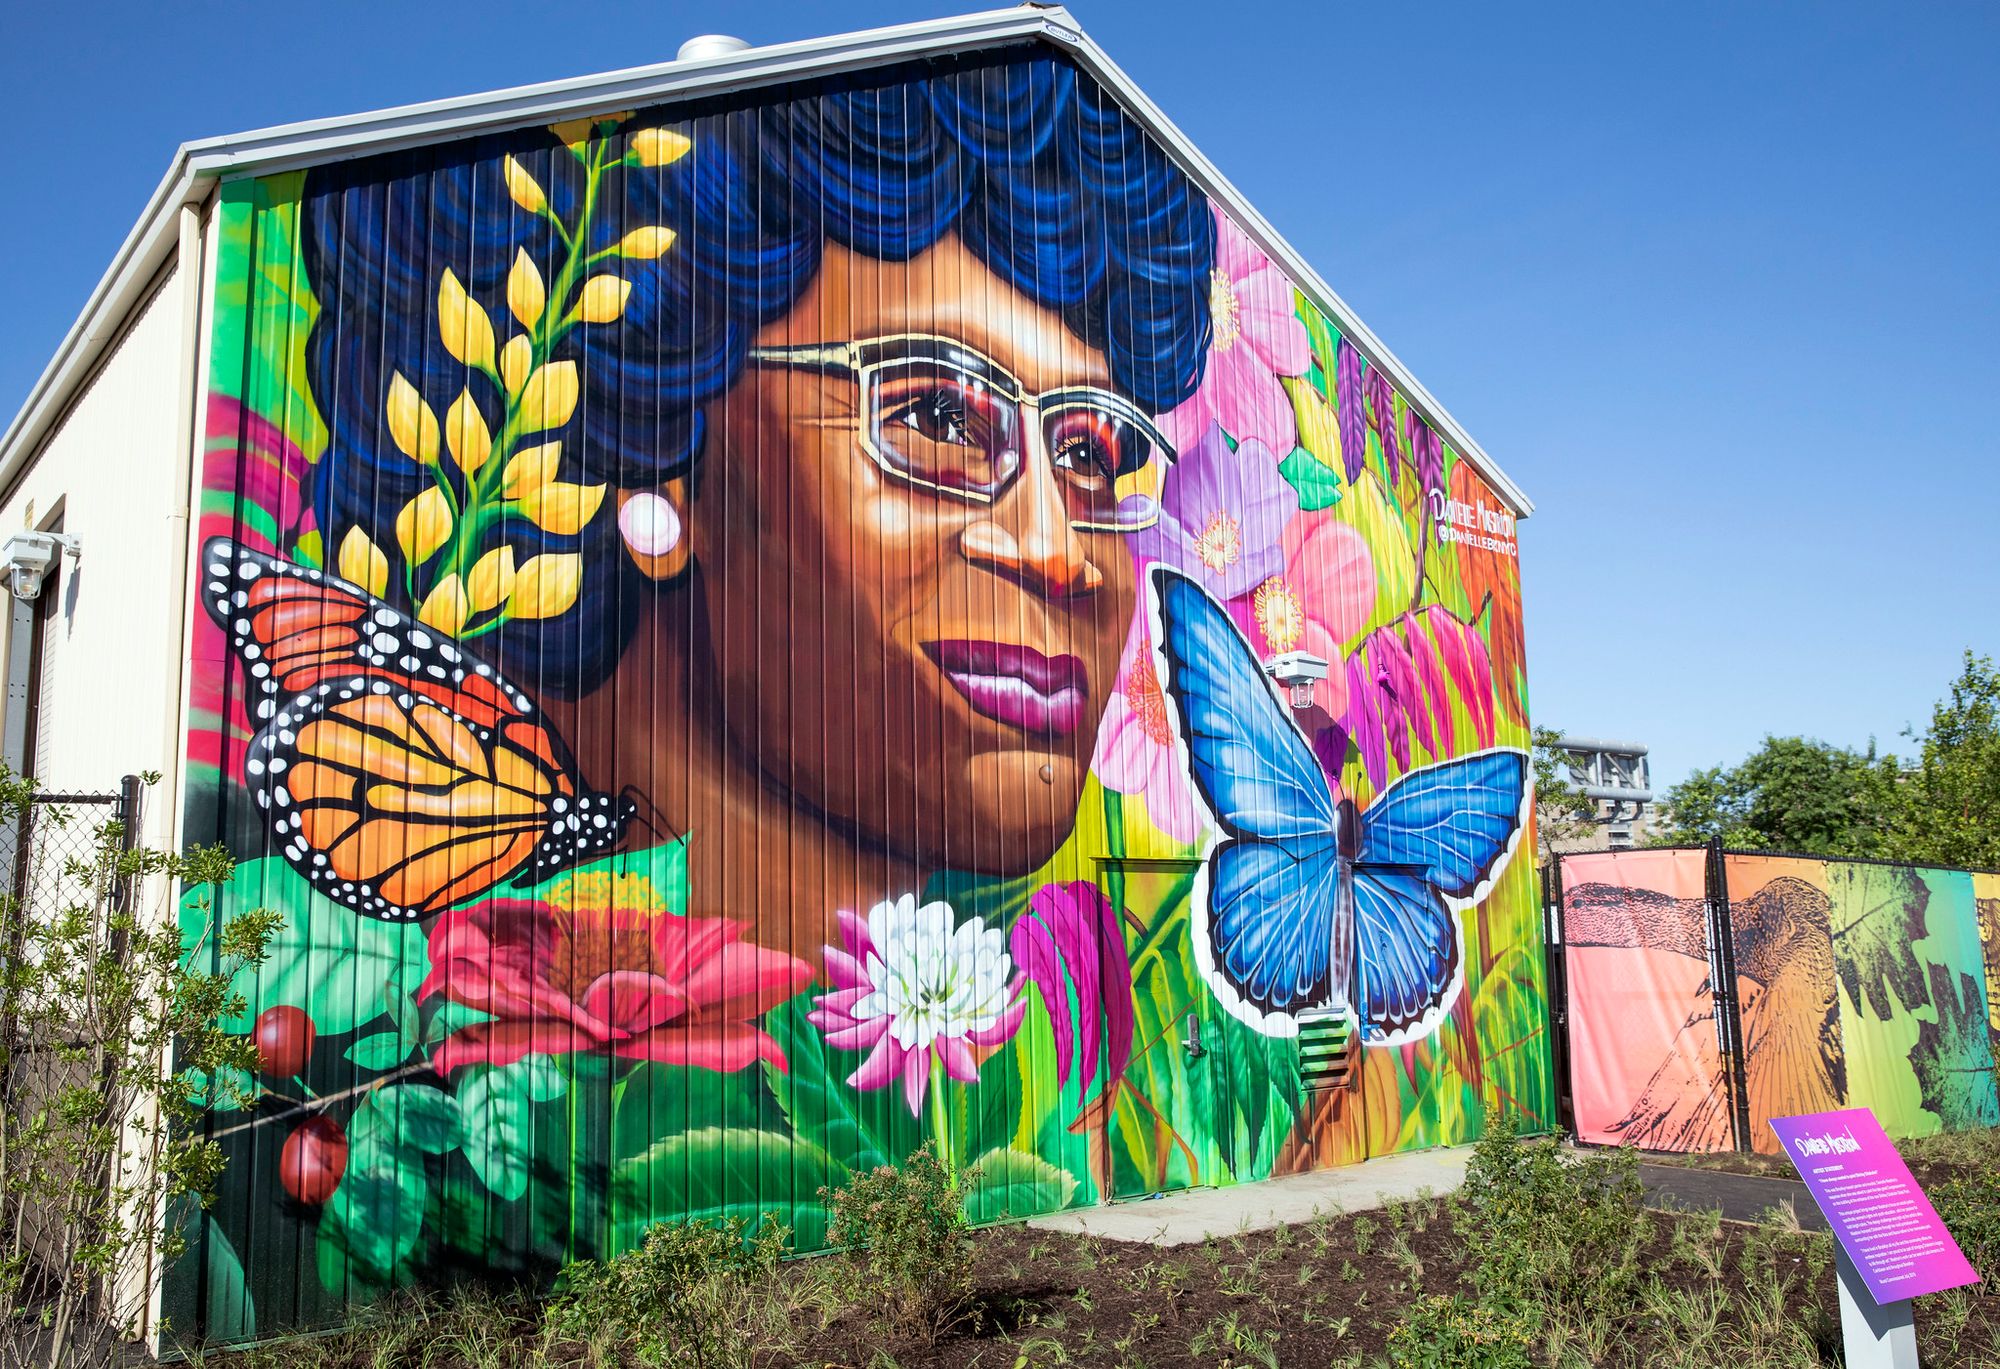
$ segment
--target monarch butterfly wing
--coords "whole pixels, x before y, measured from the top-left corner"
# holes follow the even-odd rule
[[[248,678],[254,718],[267,722],[284,702],[335,680],[382,681],[396,688],[449,696],[453,710],[494,723],[506,716],[533,717],[535,710],[527,698],[457,646],[343,579],[246,548],[228,538],[213,538],[203,547],[203,602],[208,614],[225,633]]]
[[[351,680],[322,685],[281,705],[252,748],[245,773],[288,862],[329,897],[366,916],[399,921],[426,917],[489,888],[528,862],[573,788],[567,775],[543,767],[502,728],[487,727],[437,699]]]

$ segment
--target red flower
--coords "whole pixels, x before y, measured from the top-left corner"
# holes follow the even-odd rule
[[[734,1072],[763,1059],[786,1069],[784,1052],[754,1019],[801,991],[812,977],[809,966],[790,955],[741,941],[737,922],[583,904],[567,907],[522,900],[497,900],[446,913],[432,930],[429,946],[432,968],[416,997],[439,993],[496,1018],[454,1031],[433,1055],[432,1066],[441,1074],[475,1063],[503,1065],[533,1054],[603,1051],[613,1056]]]

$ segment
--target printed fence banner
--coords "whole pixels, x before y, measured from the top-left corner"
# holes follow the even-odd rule
[[[1835,965],[1825,862],[1801,858],[1729,855],[1725,857],[1729,922],[1738,982],[1751,1148],[1763,1153],[1780,1153],[1769,1123],[1773,1118],[1834,1109],[1847,1100],[1842,1025],[1836,1011]]]
[[[1771,1119],[1865,1105],[1898,1137],[2000,1125],[1994,1066],[2000,1039],[1994,995],[2000,876],[1877,863],[1729,852],[1723,857],[1726,905],[1752,1149],[1777,1154]],[[1702,932],[1705,851],[1657,850],[1563,859],[1573,1086],[1580,1139],[1666,1150],[1713,1150],[1734,1145]]]
[[[1704,918],[1707,852],[1698,850],[1612,852],[1564,858],[1562,932],[1568,979],[1573,1108],[1577,1133],[1581,1140],[1664,1150],[1727,1149],[1734,1141],[1710,984]]]
[[[166,1296],[179,1329],[229,1339],[330,1322],[390,1288],[466,1272],[545,1279],[564,1261],[628,1251],[658,1221],[776,1215],[802,1251],[825,1245],[828,1188],[929,1145],[967,1173],[969,1211],[982,1222],[1477,1138],[1489,1104],[1540,1130],[1554,1111],[1532,842],[1528,718],[1514,516],[1395,387],[1109,96],[1063,61],[1012,52],[487,135],[225,184],[219,191],[185,830],[239,858],[224,908],[272,907],[286,919],[269,963],[238,981],[264,1062],[245,1109],[214,1119],[228,1169]],[[1331,663],[1302,708],[1273,688],[1265,663],[1298,650]],[[1340,1087],[1315,1076],[1301,1034],[1355,1068]]]

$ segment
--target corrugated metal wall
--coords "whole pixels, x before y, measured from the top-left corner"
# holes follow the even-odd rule
[[[177,1325],[227,1337],[324,1322],[386,1286],[468,1270],[546,1276],[561,1260],[628,1248],[653,1221],[775,1212],[806,1250],[825,1240],[820,1187],[928,1144],[964,1167],[982,1221],[1473,1138],[1489,1102],[1540,1128],[1552,1115],[1538,921],[1527,855],[1526,706],[1513,519],[1478,476],[1113,103],[1059,61],[1028,55],[893,72],[699,108],[638,110],[225,187],[205,482],[188,835],[225,838],[244,861],[227,901],[286,913],[278,954],[243,985],[266,1063],[255,1106],[213,1119],[231,1157],[223,1193],[168,1296]],[[1330,668],[1297,709],[1269,685],[1266,661],[1311,652]]]

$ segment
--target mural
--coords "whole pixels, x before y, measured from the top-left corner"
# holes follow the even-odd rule
[[[1872,863],[1728,853],[1723,860],[1752,1149],[1778,1154],[1770,1118],[1855,1106],[1871,1107],[1892,1135],[1909,1136],[2000,1125],[1993,987],[2000,964],[1989,929],[1993,876]],[[1706,852],[1662,850],[1564,858],[1564,924],[1572,987],[1578,1131],[1583,1139],[1666,1150],[1716,1150],[1736,1146],[1708,961]],[[1619,988],[1643,1002],[1649,985],[1669,985],[1667,1012],[1613,1014],[1607,1004]]]
[[[226,1189],[169,1289],[176,1324],[222,1338],[323,1322],[388,1287],[465,1270],[547,1276],[562,1260],[625,1250],[658,1220],[776,1211],[803,1250],[825,1242],[821,1187],[929,1144],[965,1169],[969,1210],[985,1221],[1474,1138],[1491,1102],[1534,1131],[1553,1116],[1538,915],[1527,861],[1527,718],[1513,519],[1476,474],[1111,101],[1062,64],[1039,58],[875,78],[686,113],[633,111],[225,186],[207,425],[188,833],[224,840],[243,862],[228,898],[286,914],[278,954],[241,984],[264,1063],[252,1105],[213,1122],[231,1157]],[[1301,709],[1273,689],[1263,662],[1302,649],[1332,663]],[[1330,1083],[1301,1039],[1329,1042],[1352,1068]]]

